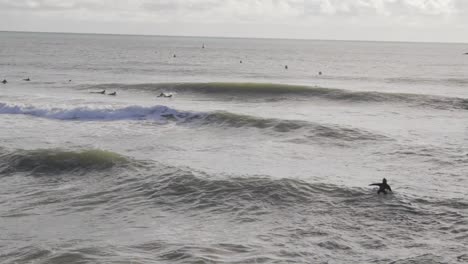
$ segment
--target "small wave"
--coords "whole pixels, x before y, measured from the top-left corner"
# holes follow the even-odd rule
[[[187,118],[191,114],[187,112],[180,112],[165,106],[141,107],[143,106],[132,106],[121,108],[103,108],[81,107],[68,109],[62,108],[40,108],[28,105],[20,105],[0,103],[0,114],[19,114],[51,119],[62,120],[104,121],[127,120],[157,120],[170,118],[177,119]]]
[[[229,212],[237,215],[239,221],[257,219],[255,216],[271,213],[272,208],[295,208],[301,210],[322,211],[318,208],[327,208],[341,212],[359,210],[370,219],[381,221],[400,221],[398,217],[412,218],[410,217],[425,218],[436,213],[421,206],[417,199],[413,199],[404,195],[396,193],[385,198],[376,195],[375,191],[367,188],[350,187],[316,182],[309,182],[297,179],[275,179],[259,176],[214,178],[210,176],[178,169],[157,176],[152,175],[124,187],[125,193],[120,195],[120,199],[132,199],[136,196],[144,197],[151,206],[155,204],[169,210],[193,210],[210,211],[214,213],[222,213]],[[460,215],[451,215],[444,210],[445,214],[439,216],[452,220]],[[386,219],[387,213],[391,213],[396,218]],[[380,212],[375,212],[375,207],[386,208]],[[147,178],[151,178],[150,183]]]
[[[102,84],[90,87],[87,89],[130,89],[143,90],[155,92],[165,92],[184,93],[203,94],[221,97],[226,96],[230,98],[234,97],[263,99],[270,100],[272,96],[275,97],[281,96],[283,100],[303,98],[316,98],[334,101],[342,101],[352,103],[400,103],[420,107],[429,107],[439,109],[461,109],[468,110],[468,98],[449,97],[421,94],[399,93],[388,93],[373,91],[354,91],[342,89],[325,88],[314,86],[307,86],[280,84],[258,83],[160,83],[150,84]]]
[[[333,140],[350,141],[385,140],[387,137],[359,129],[355,128],[342,127],[338,125],[328,124],[322,124],[299,120],[289,120],[269,118],[263,118],[252,116],[235,114],[227,112],[219,111],[200,116],[196,116],[195,122],[212,125],[240,128],[241,127],[248,128],[269,129],[275,132],[284,133],[295,131],[302,130],[303,138],[288,139],[287,141],[294,143],[301,143],[319,138],[324,138]]]
[[[321,203],[329,203],[329,194],[336,198],[362,197],[370,194],[363,190],[357,189],[342,188],[337,186],[316,183],[314,184],[299,180],[291,179],[272,179],[268,177],[248,177],[250,178],[236,177],[215,179],[201,175],[195,175],[194,173],[177,170],[169,175],[158,177],[156,182],[150,183],[146,183],[142,186],[133,186],[137,191],[128,191],[131,193],[139,192],[151,199],[151,201],[177,207],[176,205],[186,204],[190,205],[196,209],[209,209],[230,208],[230,210],[237,210],[246,209],[239,204],[246,204],[249,209],[252,209],[251,205],[260,205],[257,209],[261,209],[261,204],[277,206],[281,207],[293,205],[298,206]]]
[[[453,78],[437,79],[427,78],[405,77],[402,77],[398,78],[390,78],[386,79],[387,82],[396,83],[403,83],[416,84],[421,84],[425,85],[426,84],[445,85],[449,85],[460,86],[468,84],[468,79],[466,78]]]
[[[421,255],[413,257],[406,258],[390,262],[388,263],[393,264],[411,264],[420,263],[433,264],[448,263],[445,259],[444,257],[443,257],[428,253],[428,254]]]
[[[385,136],[376,134],[355,128],[342,127],[337,125],[321,124],[298,120],[289,120],[270,118],[264,118],[253,116],[236,114],[222,111],[206,112],[200,112],[180,111],[164,106],[153,106],[149,107],[137,106],[132,106],[121,108],[99,108],[83,107],[67,109],[61,108],[38,108],[33,106],[21,105],[11,105],[0,102],[0,113],[5,114],[19,114],[51,119],[62,120],[89,121],[143,120],[149,120],[165,122],[170,120],[184,124],[189,124],[207,126],[219,126],[231,128],[253,128],[270,130],[275,132],[284,133],[296,131],[302,129],[303,130],[303,137],[299,139],[294,139],[290,142],[297,143],[296,140],[303,141],[309,141],[318,138],[323,138],[346,141],[379,140],[386,139]]]
[[[117,165],[121,166],[129,163],[129,160],[119,154],[107,151],[101,150],[68,151],[56,149],[40,149],[38,150],[17,150],[0,154],[0,174],[7,174],[19,172],[25,172],[33,174],[61,173],[70,172],[88,172],[92,170],[103,170],[111,168]]]

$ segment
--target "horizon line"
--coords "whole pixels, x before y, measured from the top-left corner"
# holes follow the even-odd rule
[[[128,36],[151,37],[171,37],[178,38],[176,37],[189,38],[209,38],[232,39],[240,39],[263,40],[286,40],[309,41],[323,41],[364,42],[376,42],[399,43],[411,43],[434,44],[468,44],[468,42],[447,42],[425,41],[384,40],[371,40],[349,39],[324,39],[302,38],[289,38],[267,37],[253,37],[231,36],[214,36],[192,35],[174,35],[152,34],[140,34],[118,33],[110,33],[88,32],[70,32],[48,31],[39,31],[17,30],[1,30],[0,28],[0,33],[28,33],[51,34],[59,34],[82,35],[98,35],[121,36]]]

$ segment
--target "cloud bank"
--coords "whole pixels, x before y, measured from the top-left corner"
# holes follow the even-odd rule
[[[90,32],[134,34],[204,35],[209,36],[270,37],[384,40],[437,41],[451,41],[468,42],[468,36],[464,36],[468,28],[468,1],[464,0],[281,0],[105,0],[0,0],[1,30],[63,31],[70,32]]]

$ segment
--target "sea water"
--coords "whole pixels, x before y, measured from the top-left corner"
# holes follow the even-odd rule
[[[0,32],[0,79],[9,81],[0,87],[0,263],[459,263],[468,262],[468,67],[467,44],[457,44],[249,39],[26,33]],[[377,190],[368,184],[380,182],[387,179],[394,193],[377,195]],[[157,97],[162,93],[173,97]]]

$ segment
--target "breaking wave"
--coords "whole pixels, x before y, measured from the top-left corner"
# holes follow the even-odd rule
[[[145,120],[166,122],[171,121],[177,122],[180,124],[189,124],[201,126],[218,126],[230,128],[253,128],[280,133],[295,132],[301,132],[306,139],[325,138],[329,139],[346,141],[365,140],[378,140],[385,139],[385,136],[377,134],[356,128],[344,127],[332,124],[322,124],[299,120],[289,120],[270,118],[264,118],[253,116],[236,114],[222,111],[206,112],[200,112],[180,111],[164,106],[153,106],[149,107],[137,106],[132,106],[121,108],[99,108],[83,107],[67,109],[61,108],[40,108],[29,106],[11,105],[0,103],[0,114],[19,114],[58,120],[97,121],[136,120]]]
[[[181,119],[187,117],[191,114],[187,112],[182,112],[163,106],[144,107],[140,106],[132,106],[121,108],[104,108],[82,107],[66,109],[67,108],[42,108],[26,105],[15,105],[0,103],[0,114],[15,114],[26,115],[44,118],[60,120],[102,121],[129,120],[155,120],[171,118]]]

